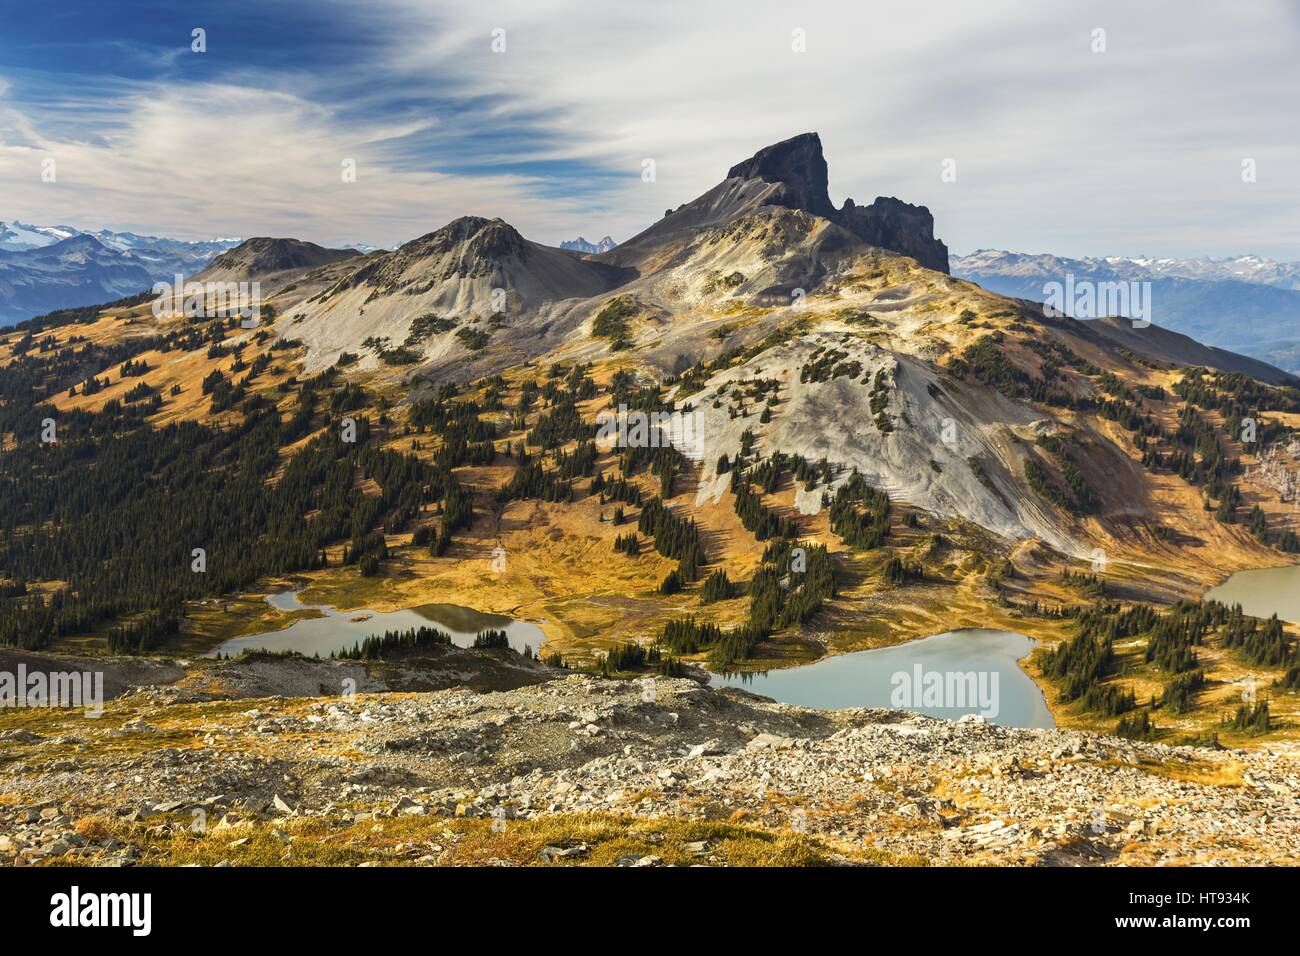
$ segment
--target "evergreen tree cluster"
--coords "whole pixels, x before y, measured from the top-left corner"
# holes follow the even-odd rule
[[[281,448],[300,439],[301,417],[295,413],[285,422],[273,405],[261,399],[235,420],[212,426],[186,421],[151,427],[140,410],[111,401],[99,412],[62,412],[30,401],[36,384],[25,371],[0,368],[0,409],[0,431],[15,434],[16,444],[0,456],[0,491],[7,505],[0,512],[0,564],[11,582],[60,581],[64,585],[47,596],[33,591],[0,598],[0,643],[36,649],[57,638],[90,632],[110,621],[112,646],[130,651],[156,648],[182,622],[184,602],[237,591],[264,577],[323,568],[325,546],[347,540],[350,559],[383,555],[372,535],[387,523],[409,520],[432,495],[430,468],[417,459],[371,446],[369,423],[359,420],[356,443],[345,443],[331,427],[282,460]],[[60,440],[45,445],[38,441],[40,419],[57,417]],[[355,485],[358,474],[375,479],[380,495],[366,495]]]
[[[597,671],[604,676],[611,676],[615,674],[638,671],[648,667],[659,668],[665,659],[657,646],[646,647],[636,642],[617,642],[598,660]]]
[[[657,642],[679,655],[694,655],[702,649],[714,645],[722,636],[721,627],[705,622],[699,622],[692,616],[682,618],[672,619],[666,622]]]
[[[110,653],[122,655],[147,653],[156,649],[170,636],[179,630],[181,615],[179,607],[172,605],[165,609],[149,609],[143,612],[133,621],[113,628],[109,631],[108,646]]]
[[[817,383],[826,382],[841,377],[857,378],[862,372],[861,362],[856,360],[848,360],[849,352],[838,348],[819,345],[800,369],[800,383]]]
[[[1159,617],[1151,627],[1146,652],[1146,660],[1167,672],[1175,674],[1195,669],[1198,663],[1193,648],[1202,644],[1207,633],[1226,619],[1226,608],[1217,602],[1205,602],[1181,602]]]
[[[1292,646],[1276,613],[1266,620],[1244,615],[1241,605],[1237,603],[1228,613],[1222,636],[1224,646],[1236,651],[1246,662],[1260,666],[1277,667],[1297,662],[1297,649]]]
[[[702,604],[708,604],[728,600],[736,596],[738,592],[736,585],[731,581],[724,569],[717,569],[705,581],[701,589],[700,600]]]
[[[1157,737],[1158,729],[1151,720],[1149,712],[1143,710],[1120,718],[1115,731],[1117,737],[1133,740],[1148,741]]]
[[[1104,580],[1096,573],[1077,572],[1067,567],[1063,567],[1060,577],[1062,584],[1083,595],[1098,598],[1105,598],[1109,593],[1109,589]]]
[[[443,631],[427,626],[421,626],[403,631],[386,631],[381,635],[372,635],[355,644],[352,649],[333,652],[330,658],[348,660],[382,660],[406,655],[431,646],[451,646],[451,637]]]
[[[647,468],[658,480],[660,497],[672,497],[674,480],[689,465],[684,455],[669,443],[669,437],[657,429],[652,429],[660,437],[652,440],[658,445],[636,445],[625,448],[620,453],[619,466],[623,476],[630,477]]]
[[[1197,692],[1204,686],[1205,676],[1202,670],[1196,669],[1176,674],[1166,685],[1160,697],[1160,705],[1175,714],[1184,714],[1192,709]]]
[[[1113,664],[1113,643],[1109,635],[1097,637],[1086,622],[1075,637],[1043,652],[1042,657],[1042,669],[1045,676],[1061,683],[1061,696],[1063,701],[1072,701],[1087,698],[1084,705],[1091,709],[1099,706],[1103,712],[1112,712],[1120,700],[1117,689],[1102,691],[1102,680],[1109,674]]]
[[[549,502],[570,502],[574,500],[574,491],[572,482],[560,478],[557,472],[545,470],[540,461],[530,461],[516,469],[511,478],[497,493],[497,501],[504,502],[514,500],[537,499]]]
[[[1230,731],[1251,736],[1255,736],[1269,732],[1273,728],[1268,701],[1260,701],[1252,705],[1244,704],[1239,707],[1232,717],[1225,717],[1223,721],[1224,728]]]
[[[796,525],[791,518],[779,515],[763,503],[761,495],[755,491],[743,471],[737,470],[732,472],[731,487],[734,493],[734,509],[746,530],[751,532],[759,542],[774,538],[793,538],[797,533]]]
[[[483,649],[509,649],[509,642],[507,634],[504,630],[494,629],[489,629],[478,633],[473,641],[473,647]]]
[[[642,494],[639,488],[622,477],[614,479],[607,479],[603,473],[598,473],[593,479],[590,489],[591,493],[598,495],[602,505],[610,501],[618,502],[639,507],[642,502]]]
[[[893,556],[886,562],[882,573],[884,581],[891,585],[898,586],[903,585],[913,580],[921,580],[924,576],[924,568],[917,562],[907,562],[897,556]]]
[[[823,506],[829,504],[829,518],[832,530],[849,546],[858,550],[870,550],[880,547],[889,531],[890,499],[884,491],[871,488],[860,474],[855,470],[850,477],[836,492],[834,499],[828,502],[823,494]]]
[[[1010,360],[1001,346],[1005,340],[1004,332],[996,331],[985,335],[965,349],[960,357],[949,361],[947,367],[950,373],[959,378],[970,376],[1011,398],[1026,399],[1060,407],[1077,408],[1087,405],[1087,400],[1082,402],[1065,392],[1051,386],[1045,378],[1031,375]]]
[[[750,607],[747,621],[739,627],[724,630],[715,625],[699,622],[693,617],[669,620],[658,642],[678,654],[692,654],[708,650],[710,667],[724,669],[752,656],[758,644],[779,629],[807,624],[836,593],[835,568],[825,547],[781,539],[768,544],[762,563],[749,584]],[[724,572],[716,572],[704,589],[726,594],[730,588]]]
[[[654,538],[656,551],[663,556],[678,560],[679,576],[683,582],[695,581],[699,568],[708,562],[699,540],[698,530],[693,519],[681,519],[658,497],[646,503],[641,512],[638,522],[638,531]]]

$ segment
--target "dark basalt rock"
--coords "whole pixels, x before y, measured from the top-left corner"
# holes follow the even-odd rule
[[[727,178],[757,180],[778,186],[764,202],[806,211],[836,223],[872,245],[915,258],[923,267],[949,273],[948,251],[944,243],[935,238],[933,217],[926,207],[909,204],[890,197],[879,197],[870,206],[859,207],[850,199],[837,211],[828,195],[828,170],[818,133],[809,132],[761,149],[751,158],[732,167]]]
[[[948,251],[945,244],[933,236],[934,219],[927,207],[910,204],[892,197],[878,197],[871,205],[863,207],[855,206],[852,199],[846,199],[844,206],[834,219],[844,227],[872,245],[898,252],[916,259],[922,266],[945,273],[949,272]]]
[[[816,132],[801,134],[779,143],[766,147],[747,160],[730,168],[727,178],[760,179],[765,182],[780,184],[779,196],[773,196],[773,204],[804,210],[829,219],[834,218],[836,211],[828,196],[828,170],[819,136]]]

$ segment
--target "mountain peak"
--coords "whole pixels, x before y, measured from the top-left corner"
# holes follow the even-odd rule
[[[437,254],[463,246],[463,253],[471,257],[496,260],[524,255],[528,243],[515,228],[503,219],[468,215],[456,218],[440,228],[398,248],[407,256],[418,256]]]
[[[662,219],[610,252],[605,260],[617,265],[632,265],[663,244],[688,242],[697,232],[758,213],[765,207],[779,207],[803,212],[833,223],[870,245],[914,258],[923,267],[945,273],[949,271],[947,246],[933,236],[934,221],[928,209],[883,196],[868,206],[856,206],[850,200],[837,210],[828,195],[828,170],[819,134],[808,131],[760,149],[748,159],[731,167],[725,180],[692,201],[666,211]]]
[[[88,234],[78,233],[55,242],[46,248],[52,252],[63,252],[79,250],[95,251],[107,248],[96,238]]]
[[[559,248],[586,254],[600,254],[615,248],[618,244],[608,235],[604,236],[598,243],[592,243],[580,235],[575,239],[560,242]]]
[[[312,268],[355,256],[357,252],[351,249],[328,249],[307,241],[289,238],[253,237],[216,257],[200,275],[205,278],[255,277],[292,269]]]
[[[761,149],[749,159],[732,167],[728,173],[728,180],[759,181],[776,186],[764,203],[803,210],[836,223],[870,244],[914,257],[922,266],[947,273],[949,266],[946,246],[933,236],[933,218],[926,207],[913,205],[891,197],[879,197],[869,206],[856,206],[851,198],[846,201],[842,209],[836,209],[828,195],[828,168],[817,132],[806,132]]]
[[[779,196],[774,198],[774,203],[801,209],[826,218],[834,218],[835,210],[828,193],[828,167],[824,157],[819,135],[815,132],[806,132],[761,149],[750,158],[732,167],[727,174],[728,179],[757,179],[770,183],[780,184],[783,188]]]
[[[856,206],[851,198],[846,200],[842,209],[833,218],[842,226],[872,245],[898,252],[916,259],[923,267],[946,273],[950,270],[946,244],[934,237],[934,219],[927,207],[908,203],[893,197],[878,197],[869,206]]]

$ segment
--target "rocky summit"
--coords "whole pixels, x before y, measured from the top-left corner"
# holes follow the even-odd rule
[[[727,179],[756,180],[778,187],[767,199],[768,203],[799,209],[835,222],[871,245],[909,256],[927,268],[945,273],[949,272],[948,251],[943,242],[935,238],[933,217],[926,207],[912,205],[894,198],[879,197],[868,206],[857,206],[850,197],[838,210],[828,196],[828,169],[819,135],[811,131],[764,148],[749,159],[732,167]]]

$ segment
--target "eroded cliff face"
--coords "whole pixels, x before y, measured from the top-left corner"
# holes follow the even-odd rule
[[[947,247],[934,236],[934,220],[928,209],[890,197],[880,197],[868,206],[857,206],[850,197],[840,209],[835,208],[828,195],[828,168],[818,133],[805,133],[761,150],[749,159],[730,168],[728,179],[756,180],[777,185],[766,202],[804,210],[837,223],[871,245],[915,258],[924,267],[945,273],[949,271]]]
[[[934,237],[934,220],[927,207],[907,203],[892,197],[879,197],[871,204],[864,207],[856,206],[851,199],[847,199],[842,210],[835,217],[836,221],[871,245],[912,257],[922,266],[945,274],[949,272],[949,259],[946,244]]]

